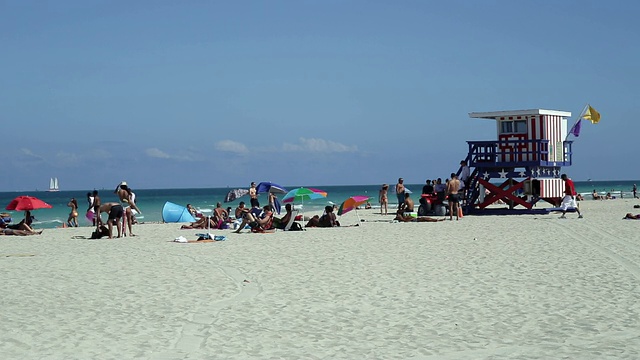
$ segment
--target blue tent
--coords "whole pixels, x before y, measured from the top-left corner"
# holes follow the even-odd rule
[[[196,220],[189,212],[187,208],[183,206],[167,201],[164,205],[162,211],[163,222],[195,222]]]

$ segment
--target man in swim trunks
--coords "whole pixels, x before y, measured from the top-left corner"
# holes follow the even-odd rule
[[[397,199],[398,201],[398,210],[400,210],[404,201],[405,197],[405,191],[404,180],[403,178],[399,178],[397,183],[395,187]]]
[[[252,208],[257,207],[259,207],[258,196],[257,192],[256,183],[254,182],[252,182],[250,186],[249,192],[250,200],[250,204]]]
[[[397,216],[403,217],[404,216],[409,213],[412,213],[414,210],[414,201],[410,198],[410,194],[405,192],[404,197],[404,201],[402,202],[400,207],[397,212]]]
[[[460,182],[457,177],[456,173],[451,173],[451,178],[446,187],[446,192],[448,195],[448,199],[450,216],[450,220],[452,220],[454,212],[456,216],[456,220],[459,220],[458,216],[459,196]]]
[[[124,226],[121,220],[124,214],[124,209],[120,203],[112,202],[101,204],[98,214],[104,213],[108,213],[108,220],[109,238],[112,239],[113,237],[113,226],[115,222],[117,228],[118,238],[122,237],[122,229]],[[100,231],[99,226],[96,231]]]

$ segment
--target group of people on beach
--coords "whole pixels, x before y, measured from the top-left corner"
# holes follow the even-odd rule
[[[465,190],[468,186],[468,182],[470,175],[470,170],[465,159],[460,162],[461,167],[459,174],[451,173],[449,178],[443,183],[441,178],[431,180],[427,178],[426,183],[423,187],[421,197],[421,202],[426,197],[434,197],[440,204],[445,200],[448,200],[449,219],[453,220],[454,215],[459,221],[461,209],[461,202],[464,198]],[[395,220],[400,221],[409,222],[413,221],[420,222],[435,222],[445,220],[443,219],[436,219],[426,216],[413,216],[415,209],[415,204],[409,193],[405,187],[403,178],[399,178],[395,186],[395,191],[398,203]],[[379,192],[380,215],[388,215],[388,198],[389,184],[383,184]]]
[[[10,224],[10,217],[8,213],[4,213],[0,214],[0,235],[28,236],[29,235],[38,235],[42,234],[43,230],[34,230],[32,227],[32,223],[34,218],[28,209],[25,213],[25,218],[16,224]]]
[[[121,181],[117,186],[114,192],[118,198],[119,202],[110,202],[102,203],[98,190],[86,194],[88,206],[86,216],[97,229],[94,233],[108,235],[109,239],[114,237],[113,228],[115,225],[117,232],[117,237],[127,236],[127,228],[129,236],[136,236],[133,232],[133,226],[136,222],[135,217],[136,213],[140,214],[141,212],[135,201],[135,194],[125,181]],[[74,224],[71,222],[74,209],[77,217],[77,203],[68,206],[72,207],[72,212],[68,221],[68,225]],[[107,219],[106,224],[102,219],[101,214],[107,214]],[[73,198],[70,204],[74,203]]]
[[[274,213],[275,209],[272,205],[265,205],[262,208],[256,198],[251,207],[247,207],[244,201],[240,201],[232,215],[230,206],[226,209],[218,202],[211,216],[205,216],[195,210],[189,203],[187,207],[194,216],[197,220],[187,225],[182,225],[180,229],[235,229],[235,233],[239,233],[248,226],[252,232],[265,232],[272,231],[276,229],[284,229],[289,223],[294,215],[292,204],[285,204],[285,214],[281,217],[276,217]]]

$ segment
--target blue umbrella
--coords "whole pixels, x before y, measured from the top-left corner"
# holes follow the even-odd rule
[[[266,192],[277,194],[283,194],[287,193],[287,190],[283,187],[277,184],[270,182],[261,182],[257,185],[256,189],[257,193],[268,193]]]

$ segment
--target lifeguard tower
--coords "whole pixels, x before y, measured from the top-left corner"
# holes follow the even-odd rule
[[[547,213],[555,209],[533,208],[540,199],[558,208],[564,195],[564,185],[560,177],[562,167],[571,165],[572,154],[571,149],[572,141],[567,141],[567,118],[571,116],[571,112],[539,109],[523,110],[488,112],[473,112],[468,115],[472,118],[487,119],[496,121],[497,139],[492,141],[468,141],[469,152],[466,161],[471,170],[468,189],[465,198],[464,206],[467,213],[476,214],[526,214]]]

